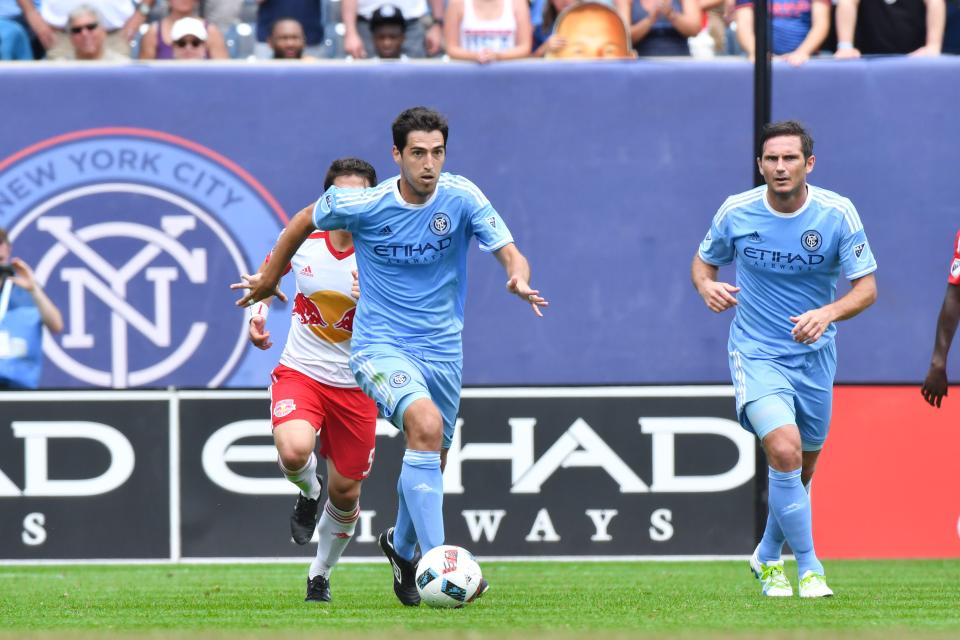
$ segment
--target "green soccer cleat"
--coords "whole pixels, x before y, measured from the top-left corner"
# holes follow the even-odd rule
[[[758,556],[759,546],[752,555],[749,562],[751,571],[756,578],[761,582],[763,595],[770,597],[792,597],[793,589],[783,570],[783,560],[773,561],[765,564],[760,561]]]
[[[808,569],[800,579],[799,588],[800,598],[809,598],[830,597],[834,595],[833,591],[828,586],[824,576],[813,572],[814,571]]]

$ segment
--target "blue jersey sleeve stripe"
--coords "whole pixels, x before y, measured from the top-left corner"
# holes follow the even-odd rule
[[[386,192],[378,188],[368,193],[366,189],[359,193],[351,193],[337,194],[336,205],[343,207],[355,206],[370,203],[382,199]]]
[[[444,186],[465,192],[473,197],[479,206],[486,206],[490,202],[478,187],[470,181],[458,176],[446,175],[442,177],[441,182]]]
[[[702,249],[698,249],[698,257],[706,263],[712,266],[718,267],[725,266],[729,264],[729,262],[725,263],[719,263],[705,256]]]
[[[873,272],[877,270],[877,266],[875,263],[870,266],[857,272],[850,274],[846,276],[848,280],[854,280],[860,278]]]
[[[854,206],[850,200],[837,195],[832,195],[828,192],[821,191],[814,196],[817,201],[824,206],[833,208],[839,211],[843,216],[850,232],[855,233],[864,227]]]
[[[762,186],[746,192],[729,197],[720,208],[714,218],[714,224],[719,225],[727,214],[731,211],[742,206],[745,206],[763,197],[766,187]]]
[[[489,252],[493,252],[497,251],[510,244],[514,242],[513,238],[508,236],[500,241],[492,245],[487,245],[481,242],[479,246],[482,251]]]

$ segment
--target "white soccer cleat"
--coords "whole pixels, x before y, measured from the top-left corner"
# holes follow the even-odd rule
[[[760,561],[758,555],[759,547],[756,548],[749,562],[751,571],[761,583],[763,596],[772,597],[793,597],[793,589],[783,570],[783,560],[773,561],[765,564]]]
[[[799,593],[801,598],[809,598],[830,597],[834,595],[833,591],[828,586],[824,576],[813,572],[814,571],[808,569],[800,579],[799,588]]]

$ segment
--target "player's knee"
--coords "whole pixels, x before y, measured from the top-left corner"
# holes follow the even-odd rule
[[[426,451],[440,451],[443,433],[443,421],[439,411],[433,403],[428,401],[418,401],[411,405],[404,417],[404,427],[409,448]]]
[[[296,471],[306,466],[309,461],[313,449],[298,445],[298,443],[293,442],[277,441],[277,448],[279,459],[284,468],[290,471]]]
[[[349,511],[355,508],[358,504],[361,492],[361,482],[347,479],[342,479],[345,481],[339,482],[332,482],[329,488],[329,498],[335,507],[343,511]]]
[[[801,450],[799,438],[790,437],[794,434],[785,428],[781,428],[770,433],[763,441],[763,448],[767,455],[767,462],[778,471],[792,471],[801,467],[803,463],[803,454]]]
[[[765,447],[768,460],[770,466],[779,471],[791,471],[800,468],[802,463],[801,452],[799,448],[783,440],[771,443]]]

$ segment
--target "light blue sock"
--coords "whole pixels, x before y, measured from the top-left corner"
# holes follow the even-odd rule
[[[810,499],[801,482],[801,469],[785,472],[781,472],[769,467],[769,485],[768,500],[770,511],[776,519],[797,560],[799,576],[810,570],[821,575],[825,572],[814,551]]]
[[[765,564],[774,561],[780,560],[785,539],[784,533],[772,512],[768,508],[768,516],[763,535],[758,550],[758,556],[760,561]],[[803,486],[809,496],[810,482]]]
[[[402,487],[402,480],[398,478],[397,486],[398,498],[398,512],[393,535],[393,545],[398,554],[405,559],[410,560],[414,557],[417,538],[415,529],[407,506]]]
[[[425,553],[435,547],[444,544],[444,527],[442,511],[443,493],[443,483],[440,465],[440,451],[422,451],[407,449],[404,456],[400,477],[400,485],[409,515],[412,520],[421,551]]]

